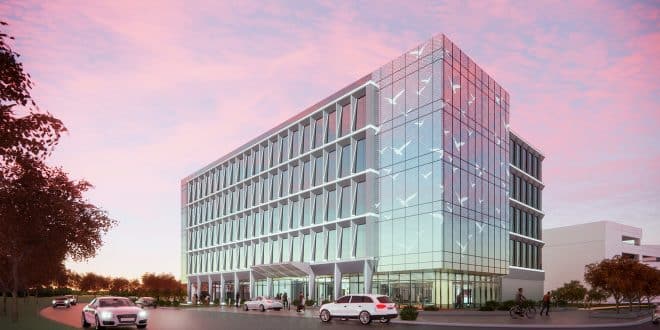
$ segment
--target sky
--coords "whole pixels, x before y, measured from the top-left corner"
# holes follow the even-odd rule
[[[0,1],[0,18],[11,25],[2,29],[17,38],[14,47],[36,84],[32,94],[41,108],[63,120],[69,131],[62,139],[49,163],[64,167],[74,179],[86,179],[96,187],[86,196],[120,222],[106,237],[95,258],[80,263],[66,262],[74,270],[135,278],[147,271],[180,275],[180,183],[181,179],[438,33],[444,33],[511,94],[511,127],[546,155],[543,167],[545,229],[606,219],[643,228],[643,243],[660,244],[660,108],[660,2],[594,1],[325,1],[229,2],[209,1]]]

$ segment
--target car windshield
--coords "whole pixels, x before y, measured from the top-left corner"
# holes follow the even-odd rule
[[[134,306],[134,305],[129,299],[121,298],[118,298],[114,299],[101,299],[99,302],[100,307],[119,307],[130,306]]]
[[[390,301],[389,297],[385,296],[381,296],[377,298],[380,303],[391,303],[391,299]]]

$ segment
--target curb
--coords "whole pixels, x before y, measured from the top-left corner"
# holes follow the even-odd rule
[[[562,328],[601,328],[626,327],[640,325],[651,321],[647,317],[633,322],[617,323],[584,324],[537,324],[504,324],[482,323],[463,323],[441,322],[417,321],[391,320],[391,323],[401,324],[416,325],[447,326],[457,327],[484,328],[551,328],[555,329]]]

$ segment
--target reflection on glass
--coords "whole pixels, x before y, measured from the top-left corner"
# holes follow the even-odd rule
[[[331,142],[335,140],[336,136],[336,131],[337,127],[336,122],[336,111],[333,111],[328,114],[327,138],[326,142]]]

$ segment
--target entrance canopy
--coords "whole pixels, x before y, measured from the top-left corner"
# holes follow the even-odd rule
[[[310,275],[314,275],[309,264],[297,262],[287,262],[285,263],[271,264],[267,264],[252,266],[251,270],[260,277],[268,278],[267,277],[273,278],[286,277],[304,277]]]

